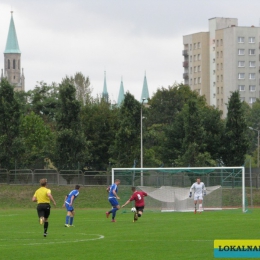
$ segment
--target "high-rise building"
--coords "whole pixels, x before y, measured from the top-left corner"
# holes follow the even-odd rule
[[[255,102],[256,98],[259,98],[260,88],[259,76],[260,64],[259,54],[260,42],[260,28],[252,26],[251,27],[239,26],[236,18],[217,18],[209,19],[209,32],[200,32],[183,36],[183,43],[184,47],[183,51],[184,61],[183,63],[184,71],[183,75],[184,83],[190,86],[192,90],[198,91],[199,95],[205,95],[208,104],[216,107],[223,111],[224,118],[227,113],[227,104],[231,93],[238,90],[240,94],[241,100],[251,104]]]

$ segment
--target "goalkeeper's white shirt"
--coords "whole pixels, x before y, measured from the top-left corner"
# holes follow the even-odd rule
[[[190,189],[190,191],[191,193],[193,189],[194,191],[194,196],[202,196],[204,191],[206,190],[206,188],[203,182],[200,182],[199,185],[196,181],[195,184],[194,182]]]

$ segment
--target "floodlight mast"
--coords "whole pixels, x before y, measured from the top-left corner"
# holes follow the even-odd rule
[[[141,138],[140,150],[141,154],[140,155],[140,167],[143,168],[143,104],[146,99],[147,98],[142,98],[141,109],[141,119],[140,117],[141,126],[140,133],[141,133],[140,140]],[[143,171],[141,171],[141,181],[140,185],[143,186]]]

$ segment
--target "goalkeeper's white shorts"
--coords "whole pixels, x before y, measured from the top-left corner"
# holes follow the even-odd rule
[[[201,194],[194,194],[194,201],[201,200],[203,200],[203,195]]]

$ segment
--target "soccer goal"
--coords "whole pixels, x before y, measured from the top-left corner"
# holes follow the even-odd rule
[[[204,210],[216,210],[242,208],[242,212],[246,212],[246,200],[245,177],[245,171],[244,167],[213,167],[209,168],[203,167],[189,168],[112,168],[112,184],[117,179],[121,180],[119,191],[120,196],[122,200],[128,199],[131,194],[131,186],[134,186],[148,194],[148,195],[145,199],[146,204],[145,209],[158,210],[165,212],[172,211],[194,211],[194,203],[193,198],[189,198],[190,187],[196,180],[199,177],[206,187],[206,195],[203,200],[203,206]]]

